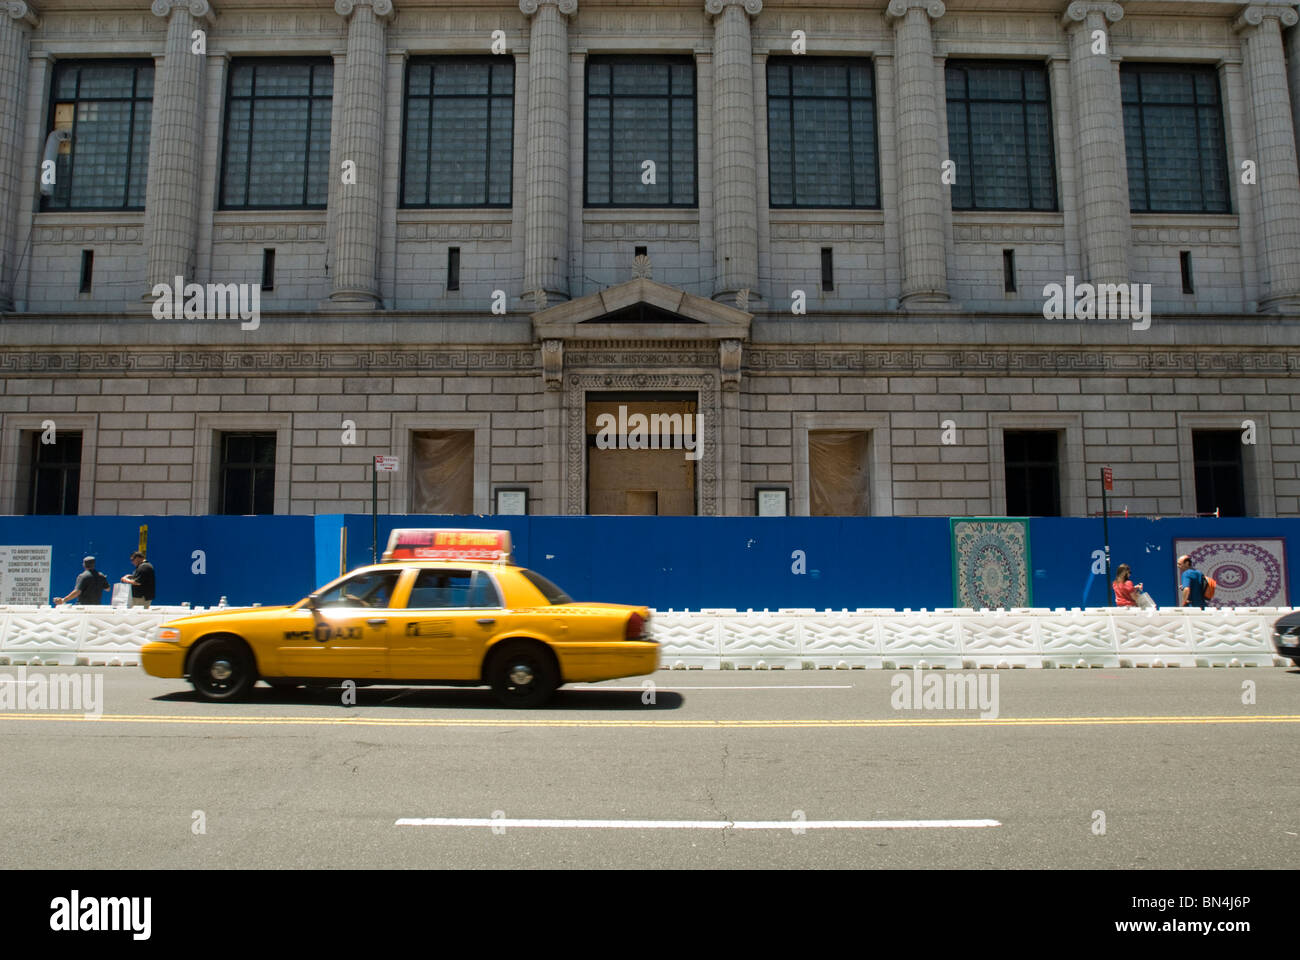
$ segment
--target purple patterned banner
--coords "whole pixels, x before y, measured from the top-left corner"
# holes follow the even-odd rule
[[[1174,556],[1190,555],[1194,568],[1217,581],[1215,596],[1207,605],[1216,607],[1237,606],[1268,607],[1289,606],[1284,538],[1202,538],[1202,539],[1174,539]]]

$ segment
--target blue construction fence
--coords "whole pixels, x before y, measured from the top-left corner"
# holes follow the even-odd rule
[[[645,604],[659,609],[764,608],[950,607],[955,599],[949,518],[842,517],[832,518],[533,516],[381,516],[377,524],[380,553],[393,527],[458,527],[510,529],[517,563],[539,571],[578,599]],[[141,526],[147,527],[149,558],[157,570],[157,603],[212,605],[225,595],[232,605],[293,603],[347,569],[371,562],[371,519],[368,515],[314,516],[80,516],[0,517],[0,545],[52,545],[51,592],[60,596],[69,593],[88,553],[113,582],[133,569],[128,559],[137,546]],[[1175,538],[1282,538],[1288,546],[1300,544],[1300,519],[1221,518],[1115,519],[1109,522],[1112,564],[1127,563],[1159,606],[1174,604],[1175,586]],[[1104,606],[1109,600],[1106,576],[1091,572],[1103,539],[1100,519],[1038,518],[1029,521],[1032,604],[1037,607]],[[1296,568],[1287,564],[1288,602],[1300,595]],[[339,558],[346,529],[346,560]]]

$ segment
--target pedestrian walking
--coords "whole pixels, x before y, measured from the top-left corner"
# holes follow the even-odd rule
[[[131,561],[135,568],[133,574],[124,575],[121,579],[121,583],[131,584],[131,595],[128,607],[140,607],[149,608],[155,595],[155,571],[153,565],[147,561],[143,552],[137,550],[131,556]]]
[[[1113,586],[1116,599],[1116,605],[1122,607],[1133,607],[1138,605],[1139,597],[1143,589],[1143,584],[1132,582],[1130,565],[1123,563],[1118,566]]]
[[[1178,558],[1177,570],[1180,576],[1179,595],[1179,605],[1185,607],[1196,607],[1204,610],[1206,605],[1208,581],[1204,574],[1193,567],[1190,555],[1183,555]]]
[[[107,576],[95,568],[95,558],[89,555],[83,559],[83,571],[76,579],[73,590],[63,598],[55,597],[54,602],[56,606],[75,600],[81,605],[100,605],[102,594],[110,589],[111,585]]]

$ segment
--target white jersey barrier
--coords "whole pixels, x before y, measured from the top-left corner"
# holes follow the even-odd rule
[[[1125,667],[1290,665],[1290,660],[1276,655],[1272,643],[1272,624],[1291,608],[1170,609],[1154,611],[1094,608],[1069,610],[1021,609],[1007,611],[945,610],[816,610],[740,611],[725,609],[653,613],[652,634],[662,645],[662,667],[679,669],[820,669]],[[140,664],[139,648],[164,621],[204,610],[176,607],[137,608],[0,606],[0,664],[114,666]]]

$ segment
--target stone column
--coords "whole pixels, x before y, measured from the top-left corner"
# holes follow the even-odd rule
[[[30,4],[16,0],[0,4],[0,88],[6,92],[0,99],[0,312],[13,310],[13,291],[19,254],[17,247],[18,221],[21,195],[24,111],[27,104],[25,93],[28,68],[29,31],[40,23]]]
[[[713,291],[715,299],[732,298],[740,289],[756,294],[758,265],[756,149],[754,74],[750,18],[759,15],[763,0],[706,0],[705,11],[714,20],[713,65],[713,197],[715,272]]]
[[[1233,26],[1241,35],[1246,83],[1254,119],[1254,141],[1257,178],[1262,291],[1259,303],[1261,312],[1300,313],[1300,172],[1297,167],[1296,144],[1281,33],[1282,26],[1294,26],[1300,18],[1292,5],[1259,4],[1247,7]]]
[[[207,30],[215,15],[208,0],[153,0],[151,11],[157,16],[169,19],[164,58],[156,70],[146,202],[147,284],[146,299],[150,299],[154,284],[173,284],[176,276],[194,280],[200,197],[199,180],[202,168],[202,112],[206,55],[193,53],[194,30]]]
[[[528,64],[528,99],[524,210],[525,238],[523,291],[526,297],[543,291],[549,299],[568,300],[569,102],[569,47],[567,17],[576,14],[578,0],[519,0],[520,11],[531,19]]]
[[[942,0],[891,0],[886,13],[894,28],[895,38],[898,198],[901,232],[902,287],[900,301],[906,309],[948,302],[943,211],[945,195],[941,179],[938,112],[941,90],[937,89],[931,22],[944,15],[946,8]]]
[[[1118,70],[1111,57],[1108,24],[1120,21],[1124,11],[1118,2],[1077,2],[1068,5],[1063,21],[1069,40],[1071,89],[1076,127],[1075,155],[1078,173],[1078,204],[1084,268],[1087,280],[1094,283],[1128,283],[1130,278],[1129,257],[1131,225],[1122,104]],[[1096,31],[1105,35],[1105,53],[1092,53]]]
[[[386,54],[386,20],[394,14],[392,0],[335,0],[335,12],[347,20],[347,53],[342,88],[341,128],[336,135],[338,167],[329,171],[330,177],[342,177],[344,163],[355,163],[355,182],[342,183],[337,192],[337,212],[333,250],[331,305],[354,309],[379,307],[381,300],[377,275],[383,174],[383,95]],[[336,76],[335,90],[341,89]]]

